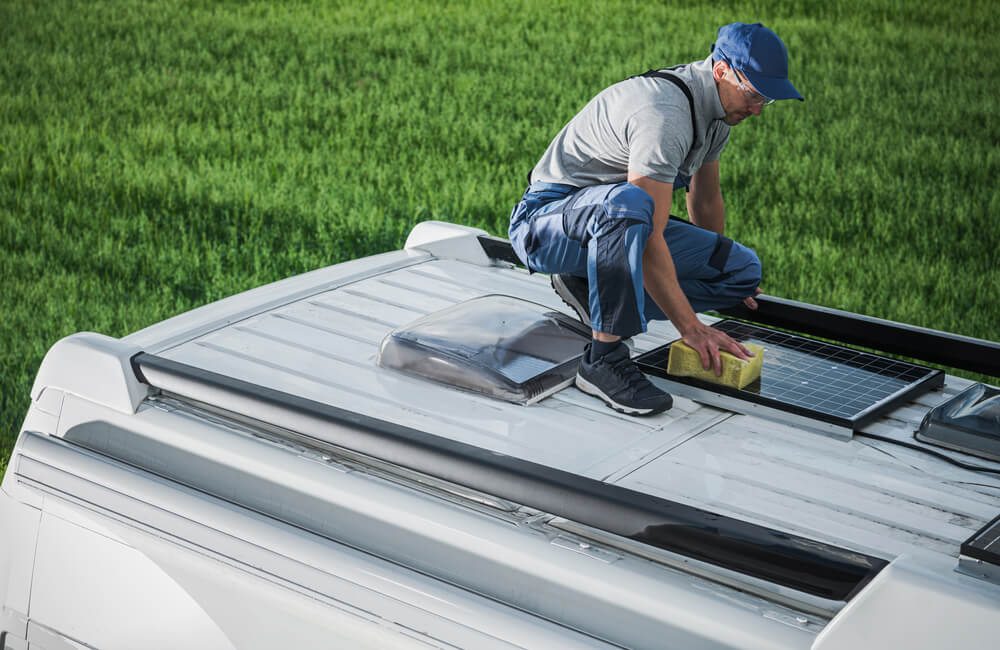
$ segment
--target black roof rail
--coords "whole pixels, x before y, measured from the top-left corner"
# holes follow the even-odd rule
[[[735,307],[718,311],[728,316],[792,330],[838,341],[993,376],[1000,377],[1000,343],[954,334],[767,295],[756,296],[758,310],[751,310],[741,304]]]
[[[759,308],[752,311],[741,304],[718,312],[723,315],[881,351],[1000,378],[1000,343],[945,332],[772,296],[764,294],[756,297]],[[508,240],[490,236],[480,236],[479,240],[487,256],[522,266]]]
[[[833,600],[848,600],[888,564],[882,559],[740,520],[424,432],[251,383],[150,354],[141,353],[132,358],[132,366],[139,380],[172,395],[202,403],[313,439],[322,444],[333,445],[631,539],[805,593]]]

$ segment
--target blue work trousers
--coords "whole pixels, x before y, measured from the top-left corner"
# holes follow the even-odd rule
[[[663,312],[644,289],[642,265],[643,252],[653,227],[654,200],[642,189],[626,182],[580,188],[561,184],[537,182],[531,184],[511,214],[509,237],[515,252],[531,271],[574,275],[588,278],[591,327],[595,330],[626,337],[645,331],[647,320],[667,319]],[[752,294],[761,281],[761,265],[754,251],[721,235],[700,228],[680,219],[670,218],[663,234],[673,260],[679,284],[696,312],[731,307]]]

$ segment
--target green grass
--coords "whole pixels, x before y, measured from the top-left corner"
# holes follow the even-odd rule
[[[994,340],[1000,338],[1000,157],[996,83],[1000,76],[999,18],[985,3],[890,0],[859,2],[627,3],[577,2],[347,3],[81,2],[5,0],[0,9],[0,299],[0,473],[28,408],[31,382],[46,349],[63,336],[85,329],[120,336],[185,310],[288,275],[401,246],[407,232],[419,220],[434,218],[471,224],[503,236],[510,207],[523,190],[523,177],[564,122],[603,86],[648,68],[704,58],[719,25],[736,20],[760,20],[779,31],[790,48],[792,78],[808,101],[780,103],[735,130],[721,165],[729,234],[757,249],[765,265],[764,289],[777,295]]]

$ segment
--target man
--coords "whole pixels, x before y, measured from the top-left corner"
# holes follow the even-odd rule
[[[529,269],[550,274],[553,287],[593,330],[575,381],[581,390],[601,398],[613,409],[633,415],[650,415],[670,408],[673,400],[641,374],[621,339],[645,331],[647,320],[669,318],[687,343],[699,353],[704,367],[721,374],[720,350],[746,360],[753,353],[724,333],[700,323],[695,312],[728,307],[743,301],[753,309],[761,277],[761,264],[753,251],[724,237],[724,206],[719,184],[719,158],[728,140],[729,129],[779,99],[803,99],[788,79],[787,51],[781,39],[764,25],[736,23],[722,27],[707,59],[661,71],[654,71],[614,84],[597,95],[562,129],[529,175],[529,187],[511,215],[509,235],[513,248]],[[686,200],[692,223],[669,218],[673,189],[688,188]]]

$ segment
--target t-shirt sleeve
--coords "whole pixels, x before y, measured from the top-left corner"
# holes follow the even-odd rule
[[[686,103],[682,105],[670,104],[656,104],[641,108],[628,119],[626,133],[629,155],[628,170],[662,182],[673,183],[682,164],[693,143],[690,110]]]
[[[708,134],[710,141],[710,145],[706,154],[703,162],[711,162],[719,159],[728,142],[729,138],[730,129],[718,127],[720,123],[715,123]]]

